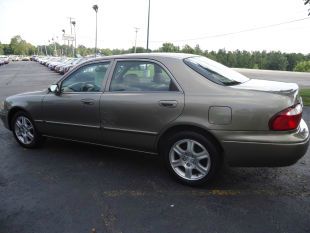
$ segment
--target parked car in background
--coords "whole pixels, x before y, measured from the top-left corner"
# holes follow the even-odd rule
[[[171,175],[185,184],[196,185],[208,182],[217,173],[223,162],[235,166],[286,166],[295,163],[306,153],[309,141],[309,130],[302,117],[303,106],[297,84],[250,79],[218,63],[204,57],[188,54],[176,54],[154,53],[152,54],[137,54],[113,56],[90,60],[82,63],[71,70],[47,90],[21,94],[9,97],[1,104],[0,115],[6,127],[11,130],[17,142],[25,148],[35,148],[42,142],[44,137],[51,137],[155,154],[159,154],[164,160]]]
[[[62,72],[59,73],[64,74],[68,72],[69,70],[85,61],[89,60],[89,58],[83,57],[81,58],[77,58],[72,61],[72,62],[73,63],[67,64],[64,66],[63,67]]]
[[[19,56],[15,55],[13,56],[12,57],[12,61],[20,61],[21,59]]]
[[[22,61],[30,61],[30,58],[28,56],[24,56],[23,58],[22,56]]]
[[[50,64],[60,59],[59,57],[49,57],[48,60],[43,64],[46,65],[48,68]]]
[[[9,57],[7,56],[0,56],[0,65],[9,64]]]
[[[4,64],[9,64],[9,57],[5,56],[4,59]]]
[[[47,66],[48,68],[57,72],[61,74],[64,74],[74,67],[78,65],[83,62],[87,61],[88,60],[93,58],[89,57],[80,57],[76,58],[66,57],[61,57],[43,56],[35,56],[37,57],[33,58],[33,61],[36,61],[43,65]]]
[[[61,64],[67,61],[69,59],[65,57],[58,57],[56,58],[51,62],[48,63],[48,68],[52,70],[54,70],[56,66]]]
[[[73,61],[77,59],[78,58],[67,58],[66,60],[62,62],[57,65],[56,66],[54,70],[59,73],[62,73],[63,69],[63,67],[69,64],[72,64]]]
[[[40,64],[45,65],[46,63],[47,62],[54,57],[50,57],[46,56],[47,57],[43,57],[39,60],[38,60]]]
[[[32,61],[36,61],[37,55],[34,55],[30,57],[31,62]]]

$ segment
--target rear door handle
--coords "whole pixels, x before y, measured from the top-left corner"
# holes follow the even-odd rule
[[[93,105],[94,103],[94,99],[83,99],[80,101],[84,104],[89,105]]]
[[[169,108],[173,108],[177,107],[178,102],[175,100],[160,100],[159,103],[160,106]]]

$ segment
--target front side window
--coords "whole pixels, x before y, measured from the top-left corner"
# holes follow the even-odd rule
[[[105,79],[107,75],[107,71],[109,66],[109,62],[105,62],[107,63],[100,63],[90,64],[82,67],[76,71],[68,77],[62,82],[61,89],[62,92],[100,92],[102,87],[103,82]]]
[[[158,64],[146,61],[121,61],[117,62],[110,86],[110,91],[130,91],[145,92],[168,91],[178,91],[176,86],[170,77],[164,69]]]
[[[194,56],[196,57],[191,57],[184,59],[184,63],[194,70],[195,71],[211,81],[221,85],[229,86],[230,85],[236,85],[247,81],[250,79],[245,76],[219,63],[205,57],[199,56]]]

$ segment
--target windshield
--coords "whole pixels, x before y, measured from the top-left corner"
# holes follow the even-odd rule
[[[250,79],[245,76],[219,63],[205,57],[199,56],[194,56],[196,57],[192,57],[184,59],[185,64],[203,76],[211,81],[221,85],[236,85],[247,81]]]

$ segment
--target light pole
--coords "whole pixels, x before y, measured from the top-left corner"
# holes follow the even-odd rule
[[[76,54],[76,31],[75,24],[76,26],[76,21],[73,21],[71,22],[74,27],[74,37],[75,45],[73,49],[73,56],[77,55]]]
[[[96,25],[95,40],[95,58],[97,54],[97,19],[98,5],[93,5],[92,9],[93,8],[95,10],[96,14]]]
[[[56,49],[57,54],[61,56],[61,51],[57,49],[60,49],[60,47]],[[56,38],[55,43],[57,47],[58,40],[59,42],[59,38],[57,35]],[[59,43],[59,45],[60,45],[60,44]]]
[[[148,53],[149,50],[149,31],[150,17],[150,4],[151,4],[150,0],[149,0],[148,9],[148,18],[147,33],[147,48],[146,49]]]
[[[62,54],[64,55],[65,51],[65,37],[64,39],[65,33],[65,29],[62,29],[63,35],[63,40],[64,46],[62,50]]]
[[[57,53],[56,42],[53,37],[52,40],[53,44],[54,42],[54,56],[57,56]]]
[[[69,17],[70,23],[70,36],[72,36],[72,22],[73,18],[71,17]],[[71,44],[72,48],[72,56],[74,56],[73,39]],[[69,45],[69,39],[68,41],[68,47]]]
[[[138,32],[139,28],[135,27],[134,30],[135,28],[135,40],[134,53],[136,53],[136,49],[137,37]]]
[[[47,50],[45,42],[44,44],[45,48],[45,53],[47,57]]]

